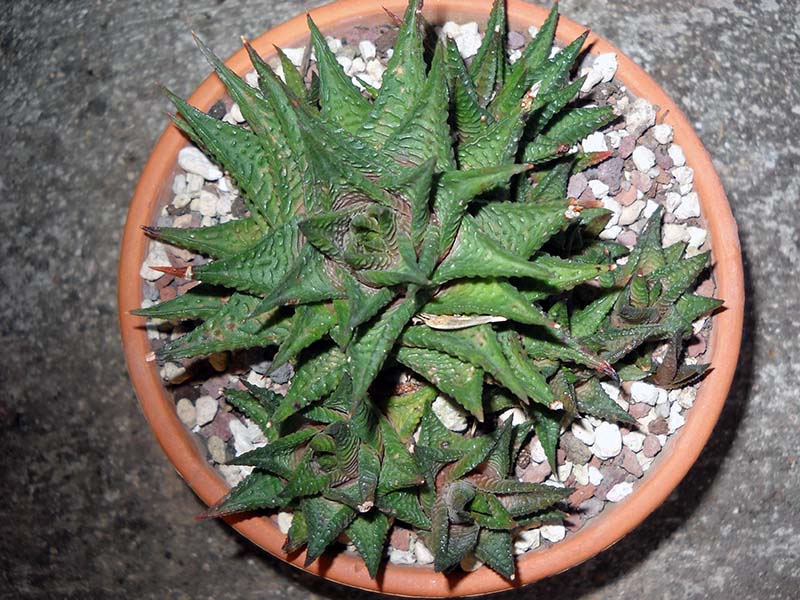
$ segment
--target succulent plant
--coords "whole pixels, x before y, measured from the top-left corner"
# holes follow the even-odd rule
[[[570,494],[570,489],[519,481],[514,475],[519,452],[531,435],[537,435],[555,472],[559,430],[579,414],[629,422],[633,419],[605,393],[601,380],[649,379],[664,385],[681,385],[701,375],[705,367],[680,367],[681,346],[694,321],[720,304],[687,291],[708,263],[706,253],[684,260],[682,245],[661,249],[660,210],[654,213],[634,250],[596,238],[610,216],[601,206],[566,197],[570,175],[606,159],[609,153],[574,153],[573,145],[616,118],[610,107],[571,106],[583,83],[569,78],[586,34],[550,57],[558,15],[555,8],[514,65],[507,60],[505,2],[496,0],[478,55],[466,65],[452,39],[428,44],[419,0],[410,0],[380,90],[356,85],[343,71],[310,17],[309,24],[316,63],[314,75],[300,71],[279,51],[283,80],[244,42],[260,81],[257,89],[247,84],[198,43],[247,121],[244,127],[221,122],[166,91],[179,111],[173,122],[235,178],[249,213],[243,218],[204,228],[147,228],[152,237],[211,257],[207,264],[163,271],[201,283],[175,299],[136,312],[144,316],[200,322],[191,331],[156,350],[158,359],[170,360],[256,347],[277,346],[273,365],[292,361],[297,371],[285,396],[248,384],[247,390],[229,389],[227,399],[262,428],[268,444],[234,458],[233,464],[253,466],[253,472],[207,513],[207,517],[279,507],[295,513],[284,549],[290,553],[306,547],[308,564],[345,533],[375,577],[392,523],[410,525],[433,552],[436,570],[451,569],[470,553],[507,578],[514,578],[513,533],[520,527],[561,517],[556,505]],[[431,406],[438,395],[450,398],[469,414],[469,434],[456,434],[444,427]],[[669,344],[661,362],[652,358],[655,345]],[[516,408],[523,419],[497,418],[507,408]],[[400,386],[398,373],[412,373],[414,378]]]

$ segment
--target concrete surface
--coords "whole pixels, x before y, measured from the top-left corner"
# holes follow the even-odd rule
[[[0,282],[0,483],[0,598],[137,598],[174,599],[368,597],[301,575],[258,551],[222,523],[193,521],[201,506],[164,458],[138,409],[124,366],[115,313],[115,273],[120,232],[136,179],[165,122],[166,102],[151,85],[157,79],[181,93],[189,93],[209,70],[191,42],[189,30],[196,30],[223,56],[232,53],[241,33],[251,37],[315,3],[298,0],[59,1],[4,1],[0,13]],[[714,159],[738,218],[748,274],[748,304],[745,339],[739,373],[721,421],[704,455],[671,499],[629,538],[584,566],[505,598],[800,598],[800,468],[798,464],[800,317],[799,285],[800,131],[800,61],[797,56],[800,13],[795,0],[630,0],[562,0],[562,11],[607,37],[644,65],[689,114]]]

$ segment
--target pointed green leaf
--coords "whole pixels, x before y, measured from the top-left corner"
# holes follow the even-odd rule
[[[308,545],[305,565],[307,566],[314,562],[324,551],[346,528],[356,516],[356,512],[350,507],[322,498],[310,498],[303,501],[301,506],[308,528]]]
[[[146,308],[132,310],[131,314],[155,319],[174,320],[197,319],[208,319],[219,312],[228,296],[229,292],[220,288],[201,284],[190,289],[177,297]]]
[[[194,279],[207,283],[223,285],[240,291],[263,294],[268,293],[282,280],[292,267],[300,251],[302,241],[297,222],[293,220],[269,232],[254,246],[235,255],[193,268],[191,274]]]
[[[335,324],[336,318],[330,305],[321,303],[301,305],[295,311],[288,338],[281,346],[271,362],[276,365],[282,365],[293,358],[300,352],[325,336]]]
[[[417,485],[423,483],[423,477],[413,457],[389,422],[382,419],[380,425],[384,450],[383,460],[377,489],[378,493],[384,495],[392,491]]]
[[[389,420],[393,428],[400,437],[405,440],[411,437],[418,425],[426,405],[433,401],[437,395],[437,390],[430,386],[423,386],[414,391],[406,394],[392,396],[388,398],[382,411]]]
[[[494,330],[488,324],[459,330],[436,330],[423,326],[410,327],[404,333],[401,339],[402,344],[406,346],[435,350],[449,354],[479,367],[489,373],[521,399],[527,399],[525,387],[514,372],[504,355]]]
[[[304,361],[293,377],[291,386],[272,417],[276,423],[280,423],[303,408],[327,395],[338,385],[345,362],[345,357],[337,347],[331,347]]]
[[[266,233],[265,227],[252,217],[243,219],[233,220],[223,223],[206,227],[188,228],[166,228],[150,227],[146,228],[147,233],[163,242],[209,256],[213,258],[227,258],[240,253],[254,246]]]
[[[234,293],[218,312],[192,331],[166,344],[156,351],[157,358],[164,360],[170,360],[205,355],[228,350],[234,350],[280,344],[288,335],[290,320],[287,316],[275,311],[263,314],[253,319],[248,318],[257,305],[259,299],[245,294]]]
[[[383,512],[415,527],[422,529],[428,529],[432,526],[430,520],[421,508],[418,499],[417,491],[398,490],[384,495],[378,495],[376,498],[376,505]]]
[[[326,40],[309,15],[307,19],[315,52],[320,84],[320,102],[322,115],[349,132],[354,133],[360,128],[370,111],[370,105],[350,78],[346,74],[328,45]]]
[[[397,349],[397,360],[432,383],[441,391],[452,398],[482,422],[483,418],[482,393],[483,383],[483,371],[474,365],[460,360],[442,352],[419,348],[406,348],[402,347]]]
[[[348,535],[366,564],[370,577],[375,579],[380,564],[390,524],[388,518],[382,513],[378,511],[372,511],[364,515],[358,515],[346,529]]]
[[[268,508],[275,508],[282,505],[279,495],[283,487],[283,483],[281,479],[273,475],[256,471],[252,473],[228,493],[225,497],[201,514],[205,518],[221,517],[233,514]]]
[[[492,569],[509,580],[513,580],[515,576],[515,563],[514,559],[512,535],[507,531],[485,529],[481,529],[474,552],[476,557]]]
[[[480,231],[473,218],[467,214],[462,220],[461,227],[451,250],[434,273],[432,279],[434,283],[438,284],[464,277],[527,277],[549,282],[554,275],[549,266],[545,266],[540,262],[530,262],[512,253]]]
[[[604,390],[597,379],[593,378],[575,389],[577,397],[578,408],[581,413],[588,414],[601,419],[626,423],[636,423],[636,420],[632,417],[615,402]]]

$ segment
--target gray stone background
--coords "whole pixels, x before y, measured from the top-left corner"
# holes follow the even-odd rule
[[[240,33],[251,37],[317,3],[308,1],[156,0],[0,1],[0,410],[0,598],[366,598],[370,596],[314,580],[268,557],[221,523],[193,521],[201,506],[161,453],[137,406],[124,366],[115,313],[115,273],[121,229],[136,180],[165,122],[166,102],[152,86],[157,80],[187,95],[209,71],[188,33],[195,29],[224,57],[235,51]],[[714,159],[738,219],[747,273],[748,305],[739,372],[721,420],[703,456],[671,498],[630,536],[586,565],[505,598],[800,598],[800,468],[798,464],[800,327],[798,217],[800,206],[800,108],[798,42],[800,14],[796,0],[561,0],[562,12],[608,38],[643,65],[688,114]]]

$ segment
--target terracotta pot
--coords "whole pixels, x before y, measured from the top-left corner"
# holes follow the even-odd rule
[[[373,581],[359,557],[344,554],[324,556],[305,570],[343,584],[390,594],[433,597],[470,595],[493,592],[527,584],[575,566],[612,545],[651,514],[680,482],[702,450],[723,407],[736,366],[743,320],[743,273],[736,225],[709,156],[681,110],[640,67],[605,40],[591,34],[588,40],[593,53],[616,52],[619,64],[617,77],[636,97],[643,97],[660,108],[664,122],[673,126],[675,141],[683,147],[688,164],[696,171],[694,186],[699,195],[712,246],[717,296],[725,299],[725,309],[716,316],[708,350],[713,369],[703,382],[685,423],[629,497],[604,511],[562,542],[519,558],[517,580],[511,583],[484,566],[471,574],[435,574],[429,567],[386,565]],[[187,142],[177,129],[170,125],[159,140],[143,172],[131,204],[123,237],[119,275],[119,306],[122,335],[130,375],[146,418],[175,468],[203,501],[212,505],[228,491],[228,485],[208,463],[177,416],[172,397],[162,384],[156,365],[143,360],[149,349],[143,320],[128,313],[141,305],[143,286],[138,274],[149,243],[140,226],[153,223],[163,203],[167,203],[178,152]],[[383,8],[402,14],[407,0],[342,0],[310,11],[324,34],[343,33],[354,25],[387,21]],[[284,537],[270,519],[263,517],[226,518],[231,526],[268,552],[301,568],[305,555],[286,557],[279,552]],[[431,23],[449,20],[486,22],[490,1],[427,0],[424,13]],[[289,47],[304,45],[309,35],[303,14],[271,30],[251,43],[264,57],[273,54],[272,46]],[[547,11],[519,0],[508,0],[508,13],[511,29],[524,30],[530,25],[541,25]],[[214,75],[206,79],[191,97],[190,103],[206,111],[224,94],[224,87]],[[562,16],[556,33],[561,44],[572,40],[585,29]],[[251,70],[245,51],[240,50],[226,62],[239,75]]]

